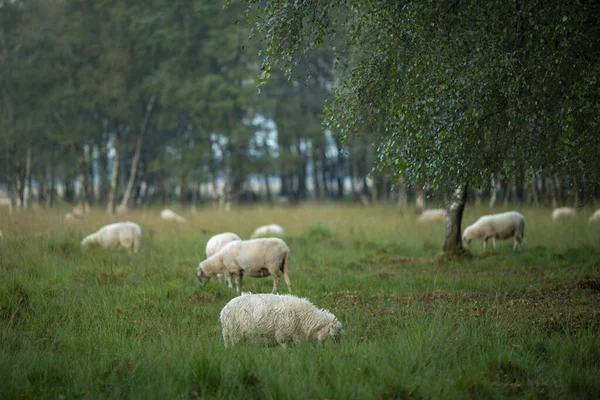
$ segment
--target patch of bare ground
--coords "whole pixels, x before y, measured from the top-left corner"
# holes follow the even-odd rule
[[[511,323],[533,325],[547,334],[560,333],[570,335],[589,329],[600,330],[600,278],[591,278],[587,277],[562,285],[539,290],[534,289],[518,292],[496,293],[431,291],[419,293],[409,293],[394,295],[373,295],[352,291],[330,292],[321,296],[323,303],[340,310],[358,308],[368,309],[381,315],[396,314],[400,311],[422,310],[428,312],[433,312],[443,315],[455,315],[459,318],[501,320]]]

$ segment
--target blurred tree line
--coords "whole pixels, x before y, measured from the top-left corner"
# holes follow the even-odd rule
[[[224,7],[224,1],[13,0],[0,2],[0,173],[17,207],[36,201],[50,208],[58,200],[83,204],[102,204],[108,212],[144,204],[177,202],[194,207],[207,199],[223,206],[233,201],[324,199],[352,198],[366,203],[435,195],[448,183],[467,186],[474,199],[489,196],[490,200],[564,204],[582,203],[598,195],[599,163],[592,163],[598,153],[598,6],[575,10],[558,2],[539,15],[541,4],[514,1],[498,11],[477,2],[425,2],[407,9],[404,1],[332,2],[327,7],[310,2],[263,2],[253,11],[236,2]],[[263,41],[248,40],[256,28],[241,22],[250,14],[269,16],[275,35]],[[350,42],[340,42],[318,18],[330,18],[334,11],[344,23],[334,27],[351,35]],[[264,62],[283,54],[279,67]],[[314,31],[301,14],[312,15]],[[261,79],[270,81],[257,91]],[[328,121],[328,130],[323,131],[323,117]]]

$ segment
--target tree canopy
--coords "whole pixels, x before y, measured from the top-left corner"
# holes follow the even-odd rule
[[[311,51],[333,42],[342,44],[335,48],[337,80],[333,98],[326,106],[326,127],[341,132],[347,140],[362,135],[381,135],[378,149],[379,165],[414,180],[448,189],[466,183],[477,186],[489,184],[491,174],[499,170],[507,175],[525,172],[564,170],[581,175],[586,185],[597,187],[600,165],[597,155],[600,149],[600,108],[598,84],[600,76],[600,3],[593,1],[456,1],[343,0],[338,2],[248,0],[247,15],[266,48],[262,66],[262,77],[267,78],[272,68],[281,67],[293,74],[293,67]]]

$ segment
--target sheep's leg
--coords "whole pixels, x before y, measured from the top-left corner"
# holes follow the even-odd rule
[[[287,347],[286,338],[282,331],[278,330],[275,333],[275,338],[276,342],[284,348],[286,348]]]
[[[278,287],[279,279],[278,272],[275,272],[273,275],[273,284],[274,282],[272,293],[274,294],[278,293]]]
[[[225,273],[227,274],[224,274],[224,279],[227,283],[229,288],[233,288],[231,276],[229,273]]]
[[[488,238],[485,238],[483,242],[483,247],[485,251],[487,248],[487,244]]]
[[[225,349],[226,348],[228,347],[229,338],[227,334],[223,333],[223,337]]]
[[[494,250],[496,249],[496,238],[494,237],[492,237],[492,242]]]
[[[518,234],[514,239],[514,243],[513,250],[520,249],[522,245],[522,240],[520,236]]]
[[[235,276],[236,291],[239,295],[241,288],[242,275],[239,273],[238,272]]]
[[[290,276],[290,254],[288,253],[285,258],[284,261],[283,274],[286,285],[287,285],[288,293],[292,294],[292,286]]]

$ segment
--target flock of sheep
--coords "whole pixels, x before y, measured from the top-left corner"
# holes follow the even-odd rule
[[[206,246],[206,259],[199,264],[196,275],[202,287],[213,275],[232,287],[231,279],[234,278],[237,294],[241,292],[242,276],[261,277],[273,276],[273,289],[271,294],[259,294],[243,293],[229,302],[223,309],[220,316],[223,338],[226,346],[240,342],[247,342],[266,345],[275,344],[285,346],[289,343],[298,343],[310,340],[322,342],[328,339],[337,340],[342,332],[342,325],[329,311],[318,309],[307,300],[290,295],[278,295],[279,272],[282,272],[289,294],[292,290],[290,274],[290,249],[283,240],[284,230],[280,225],[273,224],[258,227],[252,235],[250,240],[242,240],[236,233],[226,232],[211,237]],[[142,233],[140,226],[132,222],[120,222],[105,226],[84,238],[80,244],[84,248],[93,244],[106,248],[120,246],[136,254],[141,243]],[[186,219],[167,209],[161,212],[161,219],[185,223]]]
[[[338,340],[343,331],[341,324],[334,315],[327,310],[319,309],[308,301],[291,295],[278,295],[279,272],[282,272],[289,294],[293,291],[290,276],[290,249],[283,240],[284,230],[280,225],[273,224],[257,227],[249,240],[242,240],[236,233],[226,232],[211,237],[206,246],[206,259],[199,264],[196,274],[202,287],[213,275],[232,288],[232,276],[239,295],[243,276],[262,278],[270,275],[273,279],[272,294],[259,294],[243,293],[226,304],[220,314],[220,319],[225,346],[242,342],[268,345],[275,344],[285,346],[290,343],[295,344],[306,341]],[[484,250],[490,238],[495,249],[497,240],[514,239],[513,249],[521,248],[525,233],[525,217],[517,211],[503,213],[483,216],[463,231],[462,240],[466,247],[475,239],[483,240]],[[105,226],[84,238],[81,243],[82,248],[97,245],[107,248],[120,246],[132,253],[137,253],[141,244],[142,230],[138,224],[131,222],[119,222]],[[447,211],[441,209],[425,210],[418,219],[423,222],[445,220]],[[552,210],[552,220],[575,218],[576,213],[573,208],[562,207]],[[160,213],[163,220],[185,223],[185,218],[166,208]],[[600,221],[600,208],[589,217],[588,222]],[[2,234],[0,230],[0,245],[2,241]]]

